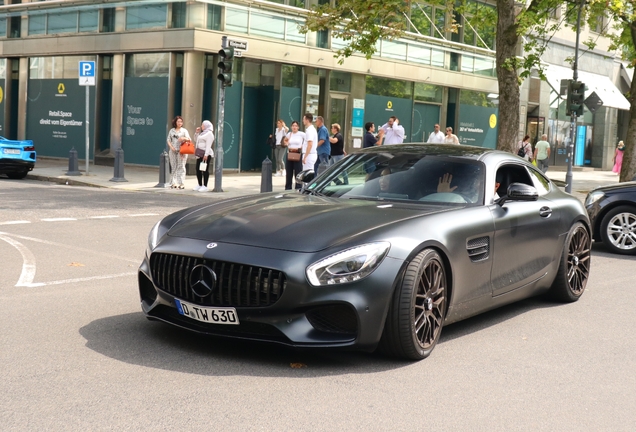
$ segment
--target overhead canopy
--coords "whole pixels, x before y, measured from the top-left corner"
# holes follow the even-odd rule
[[[630,103],[609,78],[610,77],[583,71],[578,71],[578,80],[584,82],[586,86],[586,97],[594,91],[603,102],[603,106],[625,110],[630,110]],[[573,71],[569,68],[553,65],[549,65],[545,67],[545,75],[550,86],[559,94],[561,80],[565,80],[572,79]]]

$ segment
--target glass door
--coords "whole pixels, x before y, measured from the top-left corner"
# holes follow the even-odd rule
[[[332,94],[331,97],[331,105],[330,120],[331,124],[336,123],[340,125],[341,129],[340,133],[343,135],[344,141],[347,144],[347,134],[349,129],[347,108],[347,104],[348,96],[344,95]],[[326,125],[329,130],[331,125]]]

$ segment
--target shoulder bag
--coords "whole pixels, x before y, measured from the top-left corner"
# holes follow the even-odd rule
[[[287,155],[287,160],[289,161],[296,162],[300,162],[301,160],[301,154],[300,149],[289,149],[289,151]]]

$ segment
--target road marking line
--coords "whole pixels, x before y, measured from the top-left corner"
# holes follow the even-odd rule
[[[17,249],[21,254],[23,258],[23,263],[21,275],[15,287],[28,286],[33,282],[36,271],[36,262],[33,253],[26,247],[19,242],[0,233],[0,239],[8,243]]]
[[[124,273],[112,275],[99,276],[71,279],[54,281],[50,282],[35,283],[31,283],[21,286],[26,286],[32,288],[45,286],[66,284],[84,282],[96,280],[112,279],[121,277],[134,276],[138,273]]]
[[[91,219],[107,219],[114,218],[118,218],[121,216],[115,215],[105,215],[103,216],[92,216],[88,218]]]
[[[144,214],[131,214],[127,216],[132,217],[138,217],[155,216],[159,216],[159,214],[150,213],[146,213]]]
[[[121,260],[139,265],[141,259],[134,260],[121,257],[117,255],[109,254],[102,253],[97,251],[73,246],[61,243],[54,242],[10,233],[0,232],[0,235],[10,236],[12,237],[54,246],[63,247],[74,250],[89,253],[120,260]]]
[[[32,222],[28,221],[22,221],[18,220],[20,221],[13,221],[1,222],[0,225],[10,225],[25,224],[29,224]]]
[[[77,221],[77,219],[75,218],[47,218],[45,219],[41,219],[41,221],[46,222],[51,222],[68,221]]]

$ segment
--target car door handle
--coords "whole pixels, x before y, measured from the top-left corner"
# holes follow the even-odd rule
[[[546,206],[540,208],[539,213],[540,216],[545,218],[549,217],[552,213],[552,209]]]

